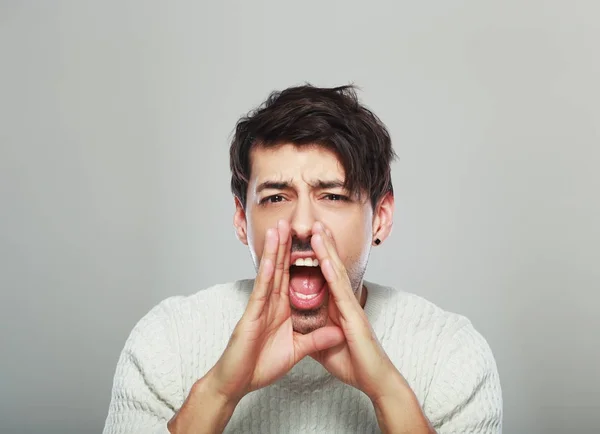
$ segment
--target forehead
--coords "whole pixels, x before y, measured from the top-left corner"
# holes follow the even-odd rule
[[[267,148],[263,147],[256,147],[252,149],[250,156],[250,186],[269,180],[276,180],[297,182],[324,179],[335,179],[344,180],[345,173],[342,165],[334,152],[320,145],[302,145],[285,144]]]

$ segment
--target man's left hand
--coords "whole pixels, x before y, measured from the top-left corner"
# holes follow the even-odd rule
[[[357,388],[362,391],[373,401],[377,401],[385,391],[392,379],[404,381],[402,377],[384,351],[374,333],[366,315],[355,295],[345,268],[337,253],[333,239],[328,230],[318,221],[314,226],[311,243],[320,265],[323,274],[329,286],[329,317],[331,322],[342,329],[346,339],[343,343],[326,351],[320,352],[312,356],[318,361],[333,375],[345,383]]]
[[[345,267],[338,255],[332,234],[318,221],[314,226],[311,244],[319,262],[323,274],[329,286],[329,321],[342,329],[346,339],[343,343],[329,349],[312,354],[313,358],[323,365],[325,369],[340,380],[364,392],[373,402],[381,428],[385,431],[394,431],[402,425],[403,432],[409,425],[419,429],[409,432],[434,432],[421,410],[416,397],[407,382],[391,361],[376,337],[367,317],[354,292]],[[399,414],[404,414],[403,420],[398,420]]]

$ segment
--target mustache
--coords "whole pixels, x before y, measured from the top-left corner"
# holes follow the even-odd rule
[[[313,250],[311,244],[311,238],[309,237],[308,239],[304,240],[300,239],[296,237],[292,237],[291,244],[291,252],[313,252]]]

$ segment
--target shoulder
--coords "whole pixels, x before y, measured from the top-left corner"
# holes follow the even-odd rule
[[[447,336],[436,363],[425,405],[430,414],[431,421],[440,433],[451,432],[469,432],[492,433],[502,432],[503,402],[500,379],[494,355],[487,341],[474,327],[471,322],[467,321]]]
[[[237,319],[245,307],[253,282],[249,279],[215,285],[201,290],[193,294],[185,296],[180,295],[168,297],[157,304],[136,323],[127,340],[125,347],[148,348],[160,348],[163,352],[180,341],[183,335],[191,333],[199,322],[208,324],[221,323],[228,318]],[[211,321],[218,317],[218,321]]]
[[[444,370],[447,372],[452,370],[461,371],[471,365],[472,372],[490,372],[496,370],[495,360],[490,346],[485,338],[475,327],[469,318],[461,314],[446,310],[432,302],[416,294],[391,289],[390,303],[387,304],[396,308],[392,316],[397,316],[400,311],[403,318],[400,320],[404,327],[417,333],[421,333],[423,337],[430,341],[430,348],[435,355],[433,373],[434,377]]]
[[[399,333],[404,335],[419,336],[419,343],[428,343],[433,346],[438,347],[443,344],[460,329],[466,327],[472,327],[470,320],[464,316],[444,309],[423,297],[413,293],[391,287],[372,283],[368,283],[368,296],[367,303],[372,302],[371,307],[364,307],[374,326],[390,334]]]
[[[224,311],[230,312],[244,309],[253,286],[253,280],[241,280],[213,285],[189,295],[180,295],[168,297],[157,304],[140,320],[136,327],[142,329],[146,328],[157,322],[164,324],[176,322],[185,322],[193,316],[202,315],[216,315]]]
[[[375,285],[381,306],[376,321],[382,322],[390,328],[397,328],[419,336],[421,341],[428,342],[430,347],[436,350],[438,359],[446,361],[452,358],[457,359],[464,357],[473,358],[485,364],[494,363],[494,358],[487,341],[466,316],[443,309],[434,303],[416,294],[379,285]],[[470,357],[476,353],[478,357]]]
[[[188,296],[172,296],[161,301],[143,316],[135,325],[127,338],[119,359],[115,381],[115,390],[126,388],[127,382],[138,377],[142,379],[139,384],[152,384],[158,391],[172,388],[176,379],[181,378],[182,360],[193,356],[190,344],[201,335],[210,338],[216,337],[222,340],[220,334],[238,320],[252,288],[252,281],[238,281],[215,285]]]
[[[370,284],[369,298],[374,295],[370,313],[384,345],[399,363],[401,370],[422,401],[424,410],[437,431],[441,433],[462,432],[495,433],[502,431],[502,395],[497,366],[491,349],[486,339],[475,328],[469,319],[462,315],[444,310],[432,302],[418,295],[384,286]]]

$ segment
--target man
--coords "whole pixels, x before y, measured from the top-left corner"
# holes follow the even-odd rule
[[[496,365],[488,344],[465,317],[446,312],[415,295],[362,280],[371,248],[386,240],[392,229],[394,201],[389,165],[395,156],[387,129],[375,115],[359,103],[352,86],[329,89],[302,86],[273,93],[263,105],[238,122],[230,153],[235,210],[234,225],[239,240],[248,246],[257,271],[256,279],[215,286],[188,297],[171,297],[155,307],[134,327],[118,362],[104,434],[130,433],[295,432],[341,433],[360,432],[427,433],[501,433],[502,397]]]

